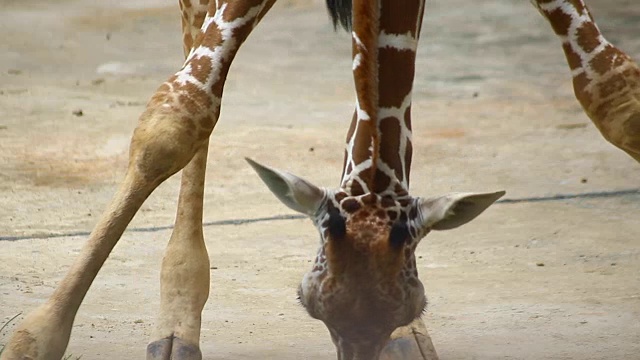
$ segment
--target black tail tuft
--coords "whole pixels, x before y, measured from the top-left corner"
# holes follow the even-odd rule
[[[339,23],[347,32],[351,31],[352,25],[352,0],[326,0],[327,7],[329,12],[335,29],[337,29]]]

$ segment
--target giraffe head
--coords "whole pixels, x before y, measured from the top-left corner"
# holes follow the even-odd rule
[[[414,253],[420,240],[432,230],[445,230],[457,227],[473,219],[505,193],[501,192],[481,194],[456,193],[434,198],[423,198],[372,193],[353,195],[341,188],[336,190],[320,188],[297,176],[268,167],[247,159],[272,192],[288,207],[310,217],[320,234],[320,245],[312,270],[304,275],[299,291],[300,302],[311,316],[324,322],[330,332],[342,359],[376,359],[394,330],[409,323],[423,313],[427,303],[423,287],[418,277]]]

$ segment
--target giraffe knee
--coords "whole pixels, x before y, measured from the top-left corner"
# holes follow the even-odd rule
[[[146,112],[142,115],[139,123],[135,130],[131,141],[129,161],[129,168],[135,171],[146,180],[155,183],[161,182],[177,172],[187,165],[203,142],[195,133],[173,115],[159,112],[151,113]]]
[[[608,142],[632,155],[636,160],[640,155],[640,112],[638,113],[633,113],[628,117],[619,116],[617,121],[612,122],[604,126],[599,126],[599,130],[603,136]]]

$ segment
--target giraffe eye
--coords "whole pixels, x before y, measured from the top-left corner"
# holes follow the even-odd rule
[[[396,248],[400,248],[406,243],[409,238],[409,229],[405,223],[401,222],[402,223],[395,223],[392,227],[389,236],[389,240],[391,247]]]
[[[346,221],[344,217],[340,213],[338,209],[332,209],[329,214],[329,218],[328,229],[329,233],[333,239],[339,239],[343,238],[346,234]]]

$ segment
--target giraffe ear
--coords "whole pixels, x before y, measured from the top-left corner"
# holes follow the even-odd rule
[[[452,193],[440,197],[420,199],[419,204],[419,212],[423,227],[435,230],[446,230],[458,227],[472,220],[480,214],[497,200],[505,194],[505,191],[490,193]]]
[[[315,214],[320,207],[325,197],[325,191],[303,179],[287,172],[280,171],[260,164],[248,158],[244,158],[248,162],[271,191],[280,201],[288,207],[298,212],[311,216]]]

